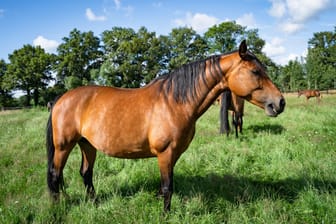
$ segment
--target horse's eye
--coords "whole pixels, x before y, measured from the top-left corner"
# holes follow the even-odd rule
[[[256,75],[259,75],[260,74],[259,70],[255,69],[251,71],[253,72],[252,73]]]

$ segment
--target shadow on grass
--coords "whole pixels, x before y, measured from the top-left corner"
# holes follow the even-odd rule
[[[210,199],[214,199],[221,197],[230,202],[236,204],[248,203],[267,198],[273,200],[281,199],[291,203],[295,201],[298,197],[299,193],[308,189],[313,189],[320,193],[324,193],[334,191],[336,187],[336,182],[332,181],[314,179],[310,180],[303,177],[298,179],[294,179],[290,178],[282,180],[258,180],[247,177],[239,177],[231,175],[226,175],[222,176],[215,174],[210,174],[205,177],[181,177],[177,176],[175,179],[178,186],[181,184],[182,190],[177,189],[177,193],[182,195],[191,196],[196,193],[201,193]],[[185,189],[183,186],[192,186],[192,190]],[[179,179],[182,183],[178,183]]]
[[[286,129],[281,125],[275,124],[264,124],[262,125],[251,125],[247,127],[247,130],[250,130],[255,133],[260,133],[265,132],[276,135],[282,134]]]
[[[206,206],[209,213],[218,211],[218,205],[216,201],[226,201],[234,205],[242,205],[251,203],[265,199],[273,201],[280,200],[290,203],[294,203],[304,191],[312,190],[318,194],[333,193],[336,188],[336,182],[322,179],[311,179],[304,177],[295,179],[291,178],[280,180],[260,180],[243,176],[236,176],[228,174],[224,175],[210,173],[205,176],[188,176],[177,174],[174,177],[174,194],[181,198],[186,199],[201,196],[205,201],[204,205]],[[147,192],[153,196],[153,200],[157,200],[155,199],[159,184],[159,177],[152,176],[145,180],[142,178],[132,183],[100,190],[95,201],[89,200],[93,205],[98,207],[102,204],[109,202],[112,198],[117,197],[129,198],[134,197],[140,192]],[[51,207],[48,219],[50,223],[61,223],[66,221],[68,212],[74,207],[78,207],[83,203],[87,203],[84,194],[76,194],[72,195],[68,195],[59,205]],[[163,202],[162,197],[157,199]],[[174,210],[174,203],[171,208]]]
[[[210,173],[206,176],[194,176],[174,175],[174,194],[178,195],[182,198],[191,198],[200,195],[208,201],[214,201],[221,198],[233,204],[242,204],[254,202],[262,199],[279,200],[277,199],[283,200],[289,203],[293,203],[298,197],[301,192],[310,189],[322,194],[325,193],[334,192],[336,188],[336,182],[327,180],[309,179],[304,177],[296,179],[289,178],[284,180],[257,180],[252,178],[241,176],[226,175],[222,176]],[[137,182],[127,186],[122,186],[116,191],[103,191],[98,194],[96,202],[98,205],[109,200],[116,195],[123,197],[131,197],[140,191],[153,192],[153,196],[157,192],[159,184],[159,178],[151,178],[145,181],[147,183]]]

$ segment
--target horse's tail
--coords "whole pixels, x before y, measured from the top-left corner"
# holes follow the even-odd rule
[[[52,123],[53,111],[53,107],[56,102],[58,99],[57,97],[56,100],[52,103],[48,120],[46,128],[46,140],[47,160],[47,182],[49,190],[51,194],[58,193],[60,185],[62,186],[63,182],[62,177],[58,180],[55,180],[55,173],[54,166],[53,162],[55,153],[55,147],[53,139],[53,127]]]
[[[53,140],[53,135],[52,116],[52,110],[51,110],[47,124],[46,131],[46,141],[47,159],[48,164],[47,171],[47,181],[50,192],[51,191],[55,190],[55,187],[53,183],[53,161],[55,152],[55,148]]]
[[[231,92],[230,90],[226,90],[221,94],[221,98],[220,118],[220,132],[221,134],[226,133],[228,136],[229,134],[230,128],[228,118],[228,112],[231,102]]]

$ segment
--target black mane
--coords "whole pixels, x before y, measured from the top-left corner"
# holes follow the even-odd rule
[[[173,96],[176,101],[180,103],[184,103],[196,97],[197,97],[197,86],[201,83],[208,86],[205,74],[207,62],[210,62],[210,68],[211,74],[214,79],[218,79],[220,78],[218,74],[222,74],[222,71],[220,69],[219,60],[222,55],[213,55],[206,59],[193,62],[182,66],[176,69],[170,73],[159,77],[158,76],[157,80],[163,80],[162,85],[162,90],[167,96],[172,91]]]

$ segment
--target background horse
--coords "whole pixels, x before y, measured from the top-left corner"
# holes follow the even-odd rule
[[[220,132],[221,134],[226,133],[227,137],[229,135],[230,131],[230,127],[228,117],[228,111],[231,110],[232,112],[232,123],[235,128],[235,134],[238,139],[238,132],[242,133],[243,120],[244,110],[244,99],[236,95],[229,90],[225,90],[220,96],[219,98],[220,110]]]
[[[157,157],[161,180],[159,193],[164,199],[164,211],[170,210],[173,190],[173,172],[176,161],[187,148],[194,137],[196,121],[212,104],[215,100],[225,89],[229,89],[234,93],[263,109],[268,116],[274,117],[283,112],[285,105],[285,99],[267,75],[264,67],[254,54],[248,51],[244,40],[237,51],[225,54],[212,56],[206,59],[185,65],[166,75],[160,76],[147,85],[141,88],[132,89],[92,86],[82,87],[69,91],[59,98],[53,106],[47,125],[46,140],[48,160],[47,181],[51,195],[55,200],[59,199],[60,190],[64,190],[63,185],[63,169],[70,153],[78,142],[82,155],[82,160],[80,171],[88,195],[94,198],[95,194],[92,178],[97,149],[112,157],[133,159],[140,158]]]
[[[303,91],[298,91],[298,97],[301,97],[299,96],[304,95],[306,97],[306,101],[310,100],[309,99],[309,98],[314,97],[316,97],[318,104],[320,101],[321,95],[319,90],[301,90]]]
[[[48,112],[51,110],[52,106],[52,102],[50,101],[48,101],[47,104],[47,108]]]

